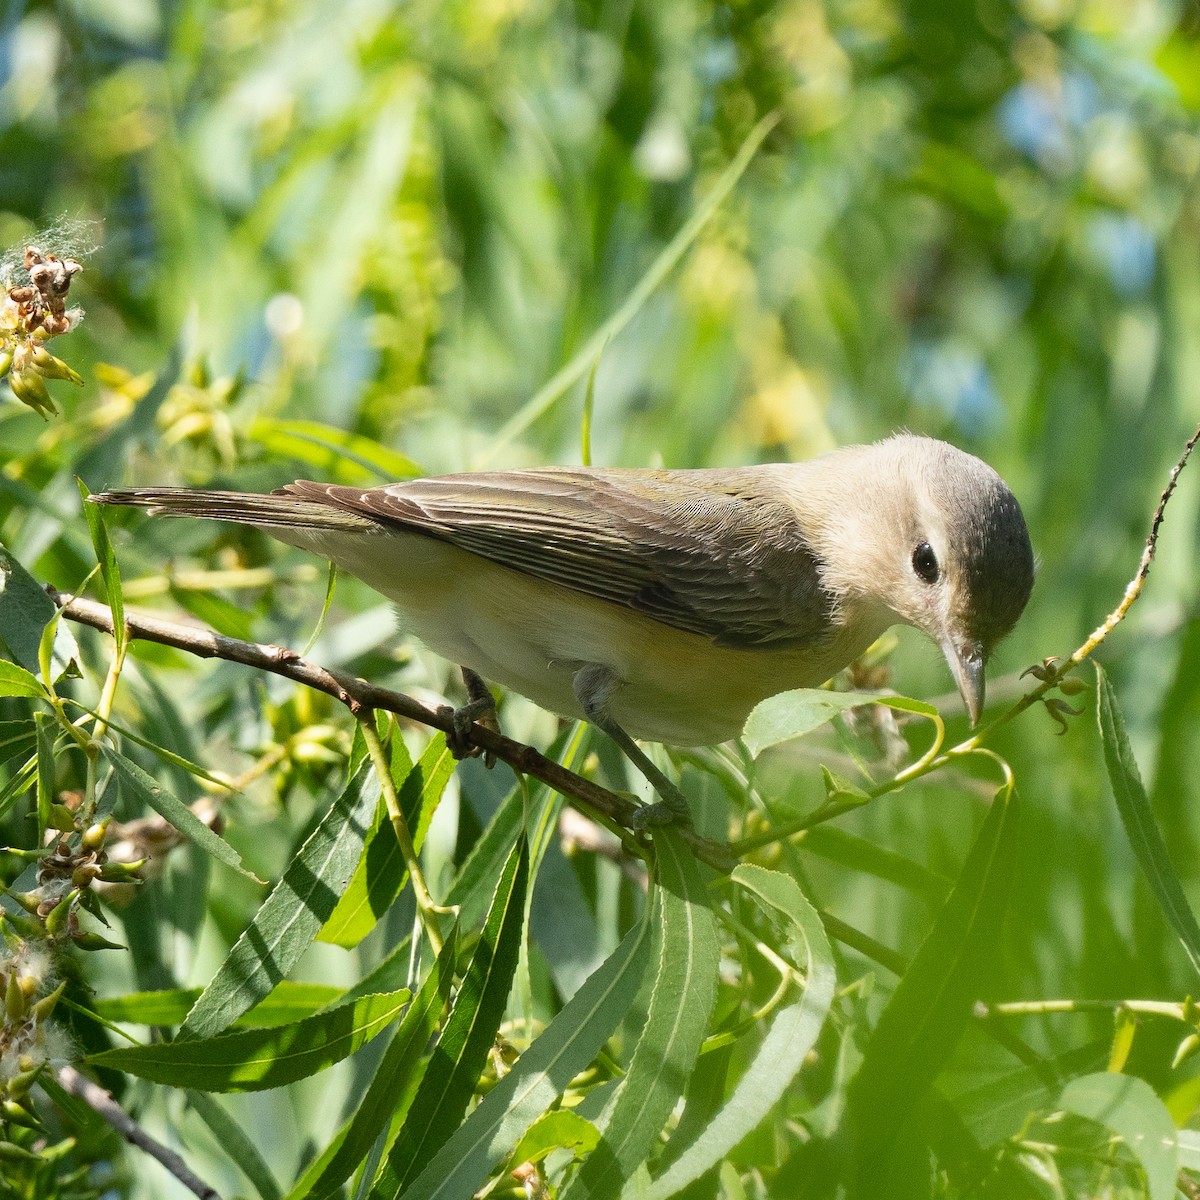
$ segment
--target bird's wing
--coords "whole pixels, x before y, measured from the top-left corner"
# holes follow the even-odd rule
[[[279,490],[307,501],[316,500],[433,537],[510,568],[643,613],[670,626],[707,636],[722,644],[747,647],[813,644],[827,627],[831,598],[822,590],[817,563],[788,504],[766,470],[750,468],[720,472],[555,468],[433,477],[367,490],[301,481]]]

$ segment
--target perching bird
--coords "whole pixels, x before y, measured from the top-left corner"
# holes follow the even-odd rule
[[[809,462],[694,470],[551,468],[449,475],[367,489],[300,481],[266,494],[151,487],[104,492],[93,501],[255,525],[282,541],[331,559],[397,604],[406,627],[436,652],[565,716],[585,716],[603,728],[676,745],[710,744],[737,737],[755,704],[783,690],[820,684],[860,655],[888,626],[903,622],[924,631],[942,649],[973,722],[984,707],[984,662],[1025,608],[1034,578],[1033,554],[1020,506],[1001,478],[979,459],[937,440],[901,434],[873,445],[844,448]]]

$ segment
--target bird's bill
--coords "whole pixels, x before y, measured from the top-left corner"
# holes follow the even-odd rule
[[[953,639],[946,637],[942,643],[942,649],[973,726],[977,724],[983,710],[985,695],[985,665],[982,650],[977,646],[969,644],[959,646]]]

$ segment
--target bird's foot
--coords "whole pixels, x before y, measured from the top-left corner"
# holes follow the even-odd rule
[[[647,832],[653,828],[672,825],[687,829],[692,827],[691,812],[681,791],[660,776],[666,785],[666,794],[660,784],[655,784],[656,792],[665,797],[656,803],[642,805],[632,814],[631,825],[635,832]]]
[[[476,672],[464,667],[461,673],[468,693],[468,704],[456,708],[448,705],[440,706],[438,710],[439,715],[451,721],[451,728],[446,734],[447,747],[455,760],[483,755],[485,767],[491,768],[495,762],[494,754],[483,750],[474,743],[472,728],[476,723],[498,734],[500,727],[494,699],[484,680]]]
[[[690,810],[685,797],[678,787],[667,778],[626,731],[606,713],[608,704],[621,682],[611,668],[598,664],[588,664],[576,673],[573,683],[575,694],[589,720],[609,736],[658,793],[661,801],[638,808],[631,819],[634,830],[640,832],[655,826],[675,824],[688,829],[692,826]]]

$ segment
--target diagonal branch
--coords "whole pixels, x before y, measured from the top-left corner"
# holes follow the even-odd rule
[[[82,1100],[114,1128],[123,1138],[155,1159],[185,1187],[202,1200],[221,1200],[217,1191],[195,1175],[179,1155],[156,1140],[131,1118],[106,1090],[78,1072],[71,1066],[67,1065],[60,1068],[57,1074],[58,1081],[65,1091]]]
[[[452,732],[452,716],[427,707],[409,696],[315,664],[282,647],[238,640],[207,630],[125,610],[128,639],[160,643],[203,658],[218,658],[277,674],[334,697],[356,714],[366,709],[381,709],[445,732]],[[588,815],[627,831],[637,806],[633,802],[565,768],[532,748],[476,723],[469,728],[473,743],[520,772],[538,779],[562,794]],[[67,619],[112,634],[113,620],[109,606],[88,599],[69,596],[49,586],[48,593]],[[699,859],[726,873],[736,864],[727,847],[689,831],[681,831]]]

